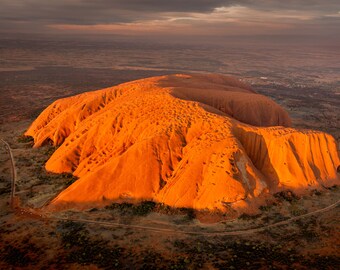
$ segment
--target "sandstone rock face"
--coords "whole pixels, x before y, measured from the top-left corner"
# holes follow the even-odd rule
[[[179,75],[156,77],[135,81],[109,88],[58,100],[45,109],[25,134],[34,138],[36,148],[49,141],[60,146],[46,163],[46,170],[58,173],[69,172],[80,178],[62,192],[51,203],[49,208],[53,210],[68,208],[83,208],[103,206],[117,200],[152,200],[177,207],[192,207],[197,209],[226,210],[226,205],[233,206],[251,207],[251,201],[265,193],[271,193],[287,188],[302,192],[307,189],[340,184],[336,169],[340,164],[335,141],[330,135],[321,132],[289,129],[291,122],[287,113],[273,101],[256,93],[235,78],[218,75]]]

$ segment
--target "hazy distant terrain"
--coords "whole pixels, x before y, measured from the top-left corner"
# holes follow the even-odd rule
[[[340,120],[336,110],[340,107],[340,50],[336,45],[288,44],[274,42],[246,41],[230,40],[214,45],[184,44],[176,43],[131,41],[127,40],[75,41],[70,39],[26,38],[24,39],[2,39],[0,43],[0,122],[34,118],[49,104],[58,98],[105,87],[140,78],[158,75],[185,72],[206,72],[236,75],[254,86],[255,90],[272,98],[285,107],[291,115],[296,126],[306,128],[320,129],[330,133],[339,140]]]

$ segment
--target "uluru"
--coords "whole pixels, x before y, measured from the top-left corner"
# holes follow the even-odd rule
[[[238,209],[251,207],[253,201],[265,194],[270,194],[287,189],[302,193],[307,190],[339,184],[337,168],[340,164],[335,138],[324,132],[291,128],[291,120],[287,112],[272,100],[252,90],[250,86],[233,77],[213,74],[176,74],[142,79],[99,90],[57,100],[45,109],[24,134],[33,137],[35,148],[47,143],[59,146],[45,165],[46,170],[55,173],[71,173],[79,179],[53,199],[47,207],[51,210],[74,208],[81,209],[104,206],[116,201],[127,200],[150,200],[172,206],[225,211],[227,206]]]

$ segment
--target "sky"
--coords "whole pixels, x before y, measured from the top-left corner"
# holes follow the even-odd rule
[[[340,0],[242,0],[238,1],[230,0],[82,0],[0,0],[0,33],[12,33],[87,34],[111,34],[141,36],[199,36],[203,37],[255,35],[284,35],[340,36]]]

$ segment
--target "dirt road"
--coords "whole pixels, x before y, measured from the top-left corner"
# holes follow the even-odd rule
[[[188,226],[176,226],[178,229],[171,229],[148,226],[135,225],[112,222],[97,221],[88,219],[70,218],[58,217],[57,215],[43,212],[39,209],[20,207],[20,200],[15,195],[15,189],[17,178],[17,169],[15,165],[15,162],[11,147],[7,142],[2,139],[0,139],[3,143],[7,151],[11,161],[11,172],[12,172],[10,200],[12,208],[16,214],[29,217],[50,220],[57,220],[79,222],[89,224],[96,224],[108,227],[131,228],[129,229],[146,230],[156,232],[174,234],[203,235],[201,236],[232,236],[252,234],[264,231],[271,228],[288,224],[294,221],[325,212],[337,207],[340,203],[340,200],[324,208],[298,216],[289,218],[289,219],[272,224],[250,229],[231,231],[208,232],[190,231],[180,230]]]

